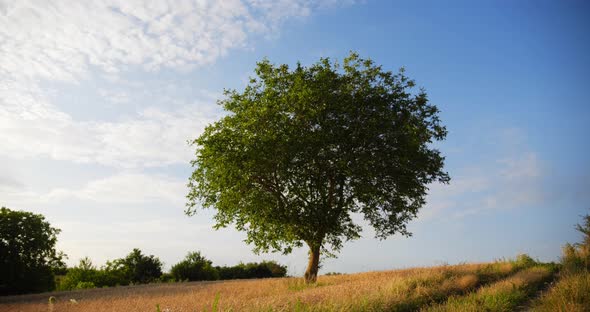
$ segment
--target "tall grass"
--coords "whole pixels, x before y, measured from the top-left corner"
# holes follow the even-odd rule
[[[581,271],[574,274],[569,274],[561,278],[554,287],[553,287],[538,300],[531,311],[546,312],[562,311],[575,312],[590,311],[590,271]]]
[[[424,309],[424,311],[434,312],[447,311],[512,311],[516,309],[521,305],[545,283],[550,280],[555,271],[554,267],[548,266],[535,266],[517,273],[513,276],[481,288],[477,291],[465,296],[454,296],[448,299],[445,303]]]
[[[562,269],[560,273],[560,278],[556,285],[541,297],[536,303],[532,310],[535,311],[590,311],[590,215],[585,215],[583,224],[577,224],[576,229],[583,234],[582,242],[575,244],[566,244],[563,249],[563,255],[561,259]]]
[[[163,311],[267,311],[414,311],[424,306],[444,301],[448,296],[465,294],[484,284],[495,281],[515,273],[523,267],[522,263],[505,261],[488,264],[469,264],[353,274],[326,276],[320,276],[316,285],[305,285],[300,278],[282,278],[274,279],[164,284],[74,291],[19,297],[10,302],[0,303],[0,311],[47,311],[47,298],[53,295],[56,299],[52,305],[55,311],[155,311],[156,304]],[[70,303],[68,299],[77,299],[77,304]]]

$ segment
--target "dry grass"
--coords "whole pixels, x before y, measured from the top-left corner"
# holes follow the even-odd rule
[[[555,286],[550,289],[547,293],[538,300],[532,311],[543,311],[551,312],[558,311],[577,312],[590,311],[590,271],[581,271],[574,273],[568,274],[561,277]]]
[[[426,305],[444,301],[449,295],[460,295],[472,290],[481,285],[507,276],[519,269],[519,265],[509,262],[501,262],[490,264],[468,264],[453,266],[446,266],[331,276],[320,276],[316,285],[306,286],[301,279],[295,278],[166,284],[124,287],[53,293],[1,298],[0,311],[156,311],[156,304],[163,311],[317,311],[399,311],[416,310]],[[49,304],[48,300],[51,295],[56,298],[55,304]],[[527,271],[525,278],[538,271]],[[78,303],[72,303],[69,299],[75,299]]]
[[[451,297],[448,301],[443,304],[423,309],[426,311],[432,312],[449,311],[513,311],[520,306],[546,282],[550,280],[554,273],[553,268],[544,266],[536,266],[517,273],[513,276],[482,288],[466,296],[458,297]]]

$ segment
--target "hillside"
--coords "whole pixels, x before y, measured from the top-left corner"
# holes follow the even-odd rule
[[[317,284],[308,286],[299,278],[287,278],[160,284],[50,293],[0,298],[0,310],[5,311],[178,311],[416,311],[420,310],[437,311],[475,311],[483,305],[491,311],[510,311],[526,305],[539,289],[553,278],[555,271],[553,266],[535,263],[527,257],[522,257],[515,261],[501,261],[490,263],[468,264],[341,275],[319,276]]]

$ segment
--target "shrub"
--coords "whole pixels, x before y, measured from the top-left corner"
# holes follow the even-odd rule
[[[285,277],[287,273],[287,267],[279,264],[277,262],[273,261],[264,261],[263,264],[269,269],[271,273],[271,277]]]
[[[563,267],[565,273],[573,273],[584,270],[590,270],[590,215],[583,216],[584,222],[581,224],[577,224],[576,228],[583,236],[582,242],[574,244],[566,244],[563,248],[563,255],[561,260]]]
[[[216,269],[212,267],[212,262],[208,260],[198,252],[189,252],[184,260],[174,265],[171,269],[171,276],[178,281],[188,281],[215,280],[219,279],[219,274]]]
[[[113,262],[107,262],[107,264],[100,269],[98,269],[94,266],[89,258],[86,257],[81,259],[79,265],[73,268],[68,269],[66,275],[59,278],[58,290],[67,290],[80,289],[80,287],[90,288],[99,287],[109,287],[121,285],[126,285],[130,284],[127,272]],[[91,283],[93,287],[89,287]]]
[[[162,274],[162,262],[156,257],[152,255],[149,256],[143,255],[139,249],[136,248],[124,258],[115,260],[111,265],[114,270],[123,270],[127,279],[130,283],[141,284],[156,281]]]
[[[82,258],[77,266],[68,270],[67,274],[60,280],[60,284],[58,286],[58,290],[67,290],[80,289],[81,287],[90,288],[103,286],[94,282],[98,279],[97,278],[99,272],[88,257],[84,257],[86,258]],[[89,285],[92,284],[92,287]]]
[[[531,267],[538,264],[538,262],[536,261],[527,254],[523,254],[525,253],[517,255],[517,256],[514,262],[515,262],[516,265],[522,268],[526,268]]]
[[[336,272],[329,272],[323,275],[328,276],[335,276],[342,275],[342,273]]]
[[[89,289],[94,288],[96,287],[94,283],[92,282],[78,282],[75,288],[76,289]]]
[[[230,266],[216,267],[219,273],[220,280],[235,279],[264,278],[277,277],[285,277],[287,272],[287,267],[279,264],[273,261],[264,261],[260,263],[247,263],[245,264],[241,263],[235,266]]]
[[[166,283],[171,283],[176,281],[174,277],[171,273],[164,273],[160,276],[159,281],[159,282]]]

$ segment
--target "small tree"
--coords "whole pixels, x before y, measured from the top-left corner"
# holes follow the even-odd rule
[[[51,226],[45,219],[43,215],[22,211],[16,211],[4,207],[0,208],[0,294],[11,294],[48,291],[55,288],[54,276],[53,271],[66,266],[63,262],[64,254],[56,251],[55,246],[60,230]]]
[[[66,275],[60,280],[60,284],[58,286],[58,290],[68,290],[90,288],[106,286],[98,282],[97,281],[99,274],[99,270],[93,264],[90,258],[85,257],[80,260],[78,265],[74,267],[69,269]]]
[[[115,266],[111,265],[111,269],[116,269],[117,267],[123,271],[129,282],[138,284],[139,283],[149,283],[159,278],[162,274],[162,262],[156,257],[152,255],[148,256],[143,254],[139,249],[135,248],[125,258],[121,259],[115,260]]]
[[[280,251],[286,254],[305,243],[309,248],[309,261],[305,276],[307,283],[316,281],[321,251],[338,251],[345,241],[360,238],[361,227],[352,219],[353,214],[361,214],[375,230],[377,237],[383,239],[396,233],[410,235],[405,226],[424,204],[429,184],[436,181],[449,182],[449,176],[443,169],[444,158],[431,144],[446,137],[446,129],[440,122],[436,106],[430,104],[425,91],[411,92],[415,84],[402,72],[394,74],[351,52],[342,66],[325,58],[310,67],[297,66],[292,70],[286,65],[276,66],[265,60],[257,64],[256,75],[242,92],[228,91],[219,103],[229,114],[207,127],[202,135],[193,142],[196,146],[196,157],[191,163],[195,170],[190,178],[187,214],[194,214],[199,206],[216,208],[216,229],[234,223],[237,229],[247,233],[246,242],[254,244],[254,252]]]
[[[171,269],[172,276],[178,281],[184,281],[215,280],[219,278],[219,275],[216,269],[212,266],[212,262],[200,254],[200,252],[189,252],[184,260],[174,265]]]

